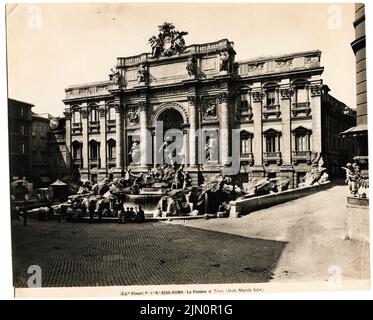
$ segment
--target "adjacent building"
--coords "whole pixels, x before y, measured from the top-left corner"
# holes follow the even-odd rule
[[[366,64],[366,45],[365,22],[365,5],[362,3],[355,3],[355,20],[353,24],[355,29],[355,39],[351,44],[353,50],[355,55],[356,63],[356,108],[357,116],[356,123],[352,125],[346,131],[342,132],[342,136],[348,140],[352,140],[357,144],[357,148],[354,159],[361,167],[364,178],[368,179],[368,126],[367,103],[367,87]]]
[[[162,164],[167,157],[163,147],[170,138],[170,129],[180,129],[182,142],[180,160],[196,184],[230,166],[236,155],[234,145],[239,144],[240,175],[245,179],[256,177],[289,177],[291,187],[296,187],[301,178],[311,170],[313,162],[320,162],[321,156],[330,174],[339,174],[339,166],[353,155],[354,145],[343,140],[337,134],[354,124],[356,113],[343,103],[330,95],[330,89],[322,80],[321,52],[317,50],[256,58],[243,61],[235,61],[234,43],[225,38],[215,42],[186,46],[183,37],[187,32],[177,32],[172,25],[165,23],[160,29],[159,35],[151,38],[152,52],[129,57],[119,57],[107,81],[71,86],[65,89],[66,144],[68,152],[67,162],[79,170],[82,177],[96,181],[109,175],[122,176],[126,170],[145,172]],[[140,159],[134,158],[139,153]]]
[[[30,177],[32,170],[32,159],[31,155],[32,147],[32,138],[31,134],[32,130],[32,112],[33,104],[9,98],[8,101],[8,120],[9,142],[9,154],[10,176],[11,180],[21,179]]]
[[[50,130],[50,122],[52,117],[49,113],[43,114],[37,114],[33,112],[32,117],[32,160],[31,158],[32,166],[32,180],[36,186],[42,186],[47,185],[51,182],[48,176],[48,158],[47,137]]]
[[[70,174],[70,167],[67,166],[67,162],[68,154],[66,146],[65,133],[65,117],[57,117],[51,124],[51,128],[49,132],[47,137],[48,155],[48,175],[52,180],[61,179]]]

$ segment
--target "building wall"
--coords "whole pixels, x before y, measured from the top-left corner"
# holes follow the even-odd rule
[[[324,68],[320,66],[321,51],[313,51],[255,59],[235,63],[233,44],[226,39],[218,42],[190,47],[189,53],[170,58],[164,57],[154,60],[146,54],[133,57],[118,58],[118,69],[122,78],[121,84],[109,81],[70,87],[66,89],[66,143],[72,162],[84,178],[99,179],[110,174],[121,176],[125,169],[144,172],[153,165],[159,155],[157,151],[164,141],[156,141],[156,121],[170,115],[172,110],[178,112],[165,125],[177,119],[183,130],[183,155],[186,162],[186,168],[192,176],[195,183],[204,181],[198,178],[217,174],[231,159],[234,136],[230,129],[236,129],[242,140],[249,139],[245,144],[245,153],[241,154],[240,172],[243,178],[249,180],[255,177],[289,177],[291,187],[296,187],[301,177],[311,170],[311,163],[322,156],[334,161],[343,155],[330,149],[330,144],[323,141],[339,133],[324,126],[322,122],[333,121],[338,124],[342,116],[332,116],[335,112],[340,113],[340,109],[329,109],[324,101],[329,89],[323,82],[321,76]],[[196,128],[205,131],[216,130],[219,142],[219,152],[216,163],[212,161],[199,164],[198,151],[203,149],[207,140],[199,140],[191,134]],[[143,136],[140,143],[141,154],[146,154],[137,165],[131,164],[129,154],[136,130],[150,130],[154,135]],[[136,77],[140,64],[145,62],[148,66],[148,80],[141,81]],[[187,74],[187,68],[189,56],[196,52],[196,74]],[[107,144],[110,140],[116,143],[115,158],[108,158],[109,149]],[[223,69],[220,58],[225,51],[229,57],[229,63]],[[100,146],[92,159],[91,144]],[[349,112],[343,119],[354,119],[354,114]],[[153,150],[147,151],[145,146],[153,143]],[[92,119],[92,109],[97,109],[97,116]],[[81,149],[77,158],[74,145]],[[322,116],[326,109],[328,117]]]
[[[367,124],[367,94],[366,71],[366,47],[365,24],[365,5],[362,3],[355,3],[355,20],[354,24],[355,30],[355,40],[352,44],[352,47],[355,53],[356,61],[356,83],[357,105],[357,125],[362,124]]]
[[[16,177],[20,178],[24,177],[29,178],[32,170],[31,155],[31,133],[32,113],[31,109],[33,106],[32,104],[12,99],[8,99],[8,118],[9,140],[9,150],[10,172],[10,178]]]
[[[322,126],[324,130],[322,138],[324,159],[329,173],[332,177],[342,177],[346,175],[343,169],[342,169],[347,163],[352,161],[356,151],[356,142],[350,139],[345,139],[339,134],[342,132],[355,125],[356,121],[356,111],[350,109],[346,105],[329,94],[326,89],[322,101]]]
[[[47,138],[50,131],[50,122],[49,118],[42,117],[38,115],[34,114],[32,117],[32,176],[37,185],[41,183],[40,179],[48,176],[48,157]]]

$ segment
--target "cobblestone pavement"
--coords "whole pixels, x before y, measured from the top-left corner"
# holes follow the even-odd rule
[[[27,287],[27,270],[30,265],[40,265],[42,272],[42,287],[137,285],[230,283],[267,282],[272,278],[272,272],[286,244],[284,241],[261,240],[213,231],[197,229],[160,222],[122,225],[111,223],[94,224],[82,223],[60,223],[53,221],[44,222],[29,220],[29,225],[24,227],[21,221],[12,221],[14,283],[15,287]]]
[[[332,269],[339,268],[343,280],[354,280],[369,279],[370,275],[369,248],[369,243],[350,240],[345,240],[346,197],[348,193],[348,187],[344,185],[333,185],[330,189],[266,209],[254,212],[240,218],[180,221],[172,223],[206,230],[217,231],[246,237],[279,241],[287,243],[273,272],[273,278],[270,282],[301,281],[328,281]]]

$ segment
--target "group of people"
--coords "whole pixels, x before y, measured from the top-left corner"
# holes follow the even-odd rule
[[[133,208],[134,207],[125,207],[118,199],[114,204],[113,209],[115,210],[113,211],[117,213],[118,218],[118,222],[122,224],[122,223],[131,222],[136,222],[141,223],[139,222],[144,222],[145,218],[145,214],[144,211],[141,206]]]

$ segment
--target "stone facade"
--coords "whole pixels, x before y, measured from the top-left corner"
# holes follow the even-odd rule
[[[207,176],[218,173],[221,169],[230,165],[234,142],[239,143],[240,161],[239,171],[244,179],[267,176],[285,176],[290,178],[292,188],[297,186],[297,181],[310,170],[312,161],[321,155],[328,165],[332,165],[330,147],[326,142],[334,133],[326,123],[339,125],[346,129],[356,116],[353,111],[329,95],[329,90],[322,80],[323,68],[320,64],[321,51],[312,51],[260,58],[236,62],[233,42],[225,39],[216,42],[189,46],[176,53],[163,54],[153,49],[154,54],[146,53],[130,57],[119,57],[108,81],[72,86],[65,89],[66,145],[72,156],[70,165],[79,168],[82,178],[98,180],[109,175],[120,176],[127,170],[142,172],[157,166],[160,148],[163,141],[157,138],[157,121],[162,120],[166,129],[175,128],[181,129],[183,144],[181,152],[185,169],[189,171],[194,183],[201,183]],[[214,161],[201,155],[201,151],[211,142],[209,132],[217,132],[218,152]],[[141,158],[139,162],[133,162],[131,148],[139,144]],[[142,134],[138,142],[135,134],[149,130],[150,134]],[[341,145],[340,151],[349,154],[347,145]],[[194,133],[198,128],[202,131],[197,137]]]

